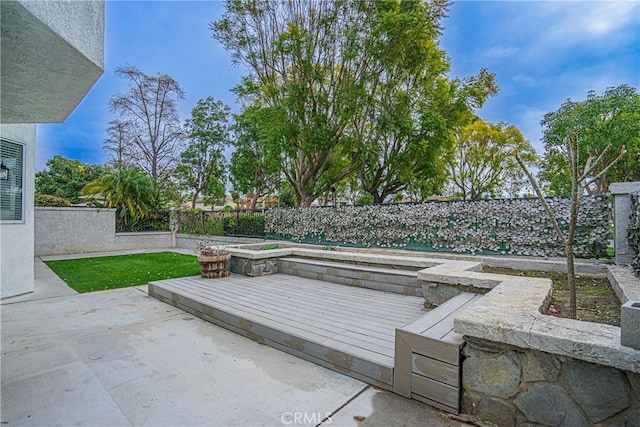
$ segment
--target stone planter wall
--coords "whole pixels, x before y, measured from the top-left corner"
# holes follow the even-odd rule
[[[640,425],[640,374],[529,349],[524,349],[504,344],[467,337],[463,353],[465,357],[462,370],[463,395],[462,408],[463,412],[475,415],[481,419],[501,426],[540,425],[549,426]]]
[[[231,272],[234,273],[253,277],[257,277],[269,274],[278,273],[278,258],[250,259],[236,256],[232,256],[231,261]]]

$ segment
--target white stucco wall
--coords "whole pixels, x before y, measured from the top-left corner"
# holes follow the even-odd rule
[[[62,0],[0,1],[1,43],[0,47],[2,75],[0,106],[1,119],[3,123],[47,123],[64,121],[82,99],[103,72],[104,64],[104,2],[100,0],[80,1]]]
[[[104,0],[30,0],[8,1],[0,1],[0,66],[1,70],[0,93],[0,135],[11,141],[25,144],[24,165],[24,223],[14,224],[0,223],[0,299],[34,291],[34,235],[35,123],[61,122],[65,120],[103,72],[104,64]]]
[[[104,1],[100,0],[85,1],[69,0],[60,0],[56,1],[46,0],[21,0],[22,6],[30,12],[58,35],[65,40],[79,52],[101,68],[104,68]]]
[[[34,292],[34,242],[33,238],[34,232],[34,219],[35,147],[36,125],[0,124],[0,137],[10,141],[25,144],[24,161],[24,204],[23,223],[0,223],[0,298],[4,298]]]

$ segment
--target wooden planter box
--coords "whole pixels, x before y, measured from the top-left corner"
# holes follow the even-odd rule
[[[230,272],[231,253],[220,255],[200,255],[198,258],[200,266],[201,277],[206,278],[220,278],[229,276]]]

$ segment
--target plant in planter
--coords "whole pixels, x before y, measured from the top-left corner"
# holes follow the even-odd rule
[[[200,265],[201,277],[206,278],[220,278],[229,276],[230,272],[231,253],[226,248],[216,248],[208,246],[201,242],[197,246],[198,260]]]

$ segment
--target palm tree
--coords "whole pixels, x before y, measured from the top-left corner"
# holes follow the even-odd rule
[[[119,221],[125,228],[129,219],[134,222],[147,216],[152,209],[157,205],[157,194],[153,182],[145,172],[138,168],[132,167],[119,167],[104,174],[97,179],[85,185],[81,193],[85,195],[96,196],[100,195],[106,202],[106,207],[117,209]]]

